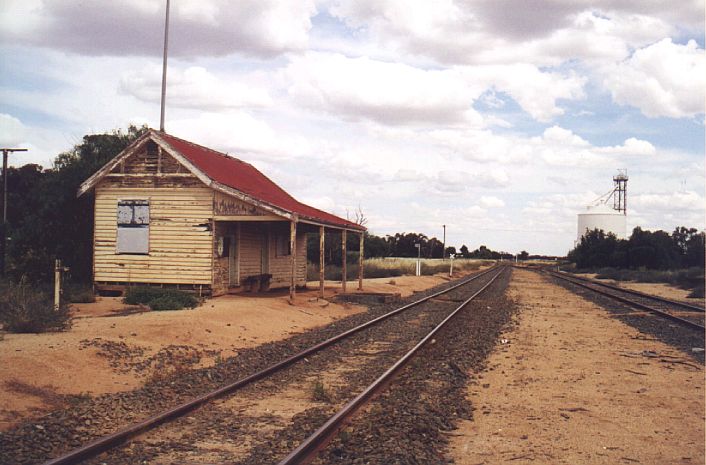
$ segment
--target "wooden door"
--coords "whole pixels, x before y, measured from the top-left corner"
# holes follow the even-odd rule
[[[238,250],[238,246],[236,234],[227,236],[229,247],[228,251],[229,265],[229,286],[239,286],[239,271]]]
[[[270,235],[267,229],[263,228],[261,239],[261,274],[269,274],[269,269]]]

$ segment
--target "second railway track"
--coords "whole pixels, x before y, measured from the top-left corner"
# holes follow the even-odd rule
[[[572,276],[563,273],[552,271],[546,271],[556,278],[633,307],[648,312],[659,317],[679,324],[688,329],[703,333],[705,329],[704,324],[704,308],[660,297],[621,288],[617,286],[608,285],[594,280]]]

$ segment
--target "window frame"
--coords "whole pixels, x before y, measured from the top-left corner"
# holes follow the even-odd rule
[[[150,199],[118,199],[116,207],[116,238],[115,253],[118,255],[149,255],[150,245],[150,224],[151,220],[150,205]],[[131,238],[134,242],[135,238],[139,238],[136,247],[129,247]],[[126,206],[130,211],[129,217],[125,214]]]
[[[288,257],[292,255],[290,239],[290,235],[283,233],[278,233],[275,237],[275,257]]]

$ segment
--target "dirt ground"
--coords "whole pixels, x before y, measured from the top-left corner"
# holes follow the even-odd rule
[[[467,393],[476,408],[473,421],[464,421],[451,442],[453,459],[460,465],[521,464],[704,464],[704,368],[686,355],[610,317],[606,311],[529,271],[516,270],[508,292],[521,305],[515,327],[506,333],[489,360],[488,368]]]
[[[610,284],[645,293],[660,296],[665,298],[690,302],[696,305],[703,304],[703,298],[689,298],[688,295],[691,291],[682,289],[663,283],[646,283],[618,281],[607,279],[601,279],[600,281]],[[576,274],[590,279],[597,279],[595,274]]]
[[[308,284],[309,290],[298,292],[295,305],[289,305],[287,291],[275,291],[271,293],[225,296],[207,300],[194,310],[151,312],[139,307],[128,307],[117,298],[104,297],[91,304],[74,304],[76,317],[72,328],[65,332],[37,334],[0,334],[0,430],[7,429],[22,419],[62,405],[70,395],[110,393],[135,389],[164,365],[156,362],[171,359],[162,355],[174,345],[191,356],[190,366],[207,366],[213,364],[216,358],[234,355],[238,350],[277,340],[364,310],[362,306],[335,303],[318,299],[318,282]],[[365,279],[363,291],[400,293],[404,296],[446,282],[448,277],[435,276]],[[340,283],[326,282],[325,297],[329,299],[340,291]],[[348,282],[348,292],[356,291],[358,282]]]

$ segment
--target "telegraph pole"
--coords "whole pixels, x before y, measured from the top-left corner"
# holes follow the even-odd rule
[[[446,231],[446,226],[444,223],[443,228],[443,234],[442,253],[442,260],[446,259],[445,258],[445,249]]]
[[[4,278],[5,274],[6,248],[7,227],[7,192],[8,191],[7,174],[8,154],[16,152],[25,152],[29,149],[15,148],[2,148],[3,156],[3,167],[2,171],[3,187],[3,192],[2,223],[0,227],[0,233],[2,237],[0,241],[0,246],[2,249],[0,255],[0,272]]]

